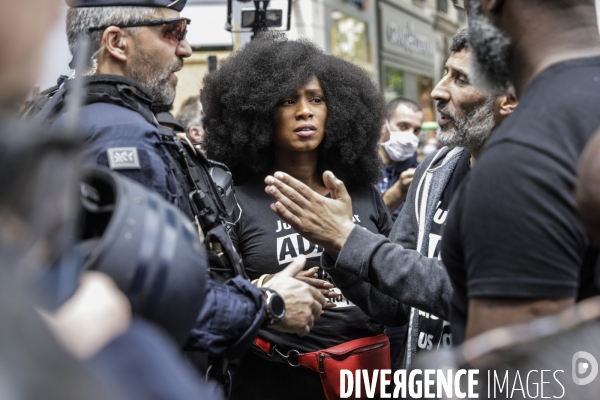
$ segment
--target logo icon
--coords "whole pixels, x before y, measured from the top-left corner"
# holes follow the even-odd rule
[[[137,148],[133,147],[125,147],[121,148],[111,148],[107,150],[108,156],[109,165],[110,169],[114,170],[133,169],[141,169],[139,156]]]
[[[586,385],[592,382],[598,374],[598,363],[595,357],[589,353],[584,351],[578,351],[573,355],[572,362],[572,377],[575,384],[580,385]]]

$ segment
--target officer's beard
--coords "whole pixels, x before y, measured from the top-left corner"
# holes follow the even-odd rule
[[[142,52],[136,52],[133,61],[127,71],[128,77],[136,81],[150,91],[154,99],[153,103],[158,104],[173,104],[176,93],[176,82],[172,78],[174,72],[180,70],[183,65],[183,59],[179,60],[167,68],[158,64],[156,60],[151,56]]]
[[[450,147],[464,147],[476,151],[480,150],[493,132],[495,126],[494,107],[495,97],[490,95],[483,104],[463,116],[459,116],[446,109],[441,109],[448,117],[452,119],[452,127],[442,126],[435,135],[442,145]]]
[[[474,85],[484,92],[495,95],[504,94],[512,85],[510,75],[509,62],[511,55],[512,47],[510,38],[502,31],[493,25],[491,21],[482,13],[480,1],[469,1],[469,16],[468,29],[470,46],[472,50],[471,65],[471,78]]]

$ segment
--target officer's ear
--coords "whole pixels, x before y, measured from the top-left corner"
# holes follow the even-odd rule
[[[115,26],[111,26],[104,31],[102,39],[102,44],[110,55],[111,56],[120,61],[127,61],[127,42],[124,38],[124,33],[122,29]]]

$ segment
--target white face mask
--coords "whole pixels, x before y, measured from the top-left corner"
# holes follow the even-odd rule
[[[386,119],[386,126],[390,133],[390,140],[381,144],[392,161],[397,162],[406,160],[414,155],[419,143],[419,138],[410,131],[398,131],[392,130],[388,121]]]

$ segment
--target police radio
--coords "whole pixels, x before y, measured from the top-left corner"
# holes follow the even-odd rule
[[[227,169],[222,168],[220,164],[210,168],[209,172],[217,187],[222,200],[226,208],[227,216],[230,217],[233,213],[237,205],[233,187],[233,178],[231,172]],[[212,164],[218,164],[214,160]]]

